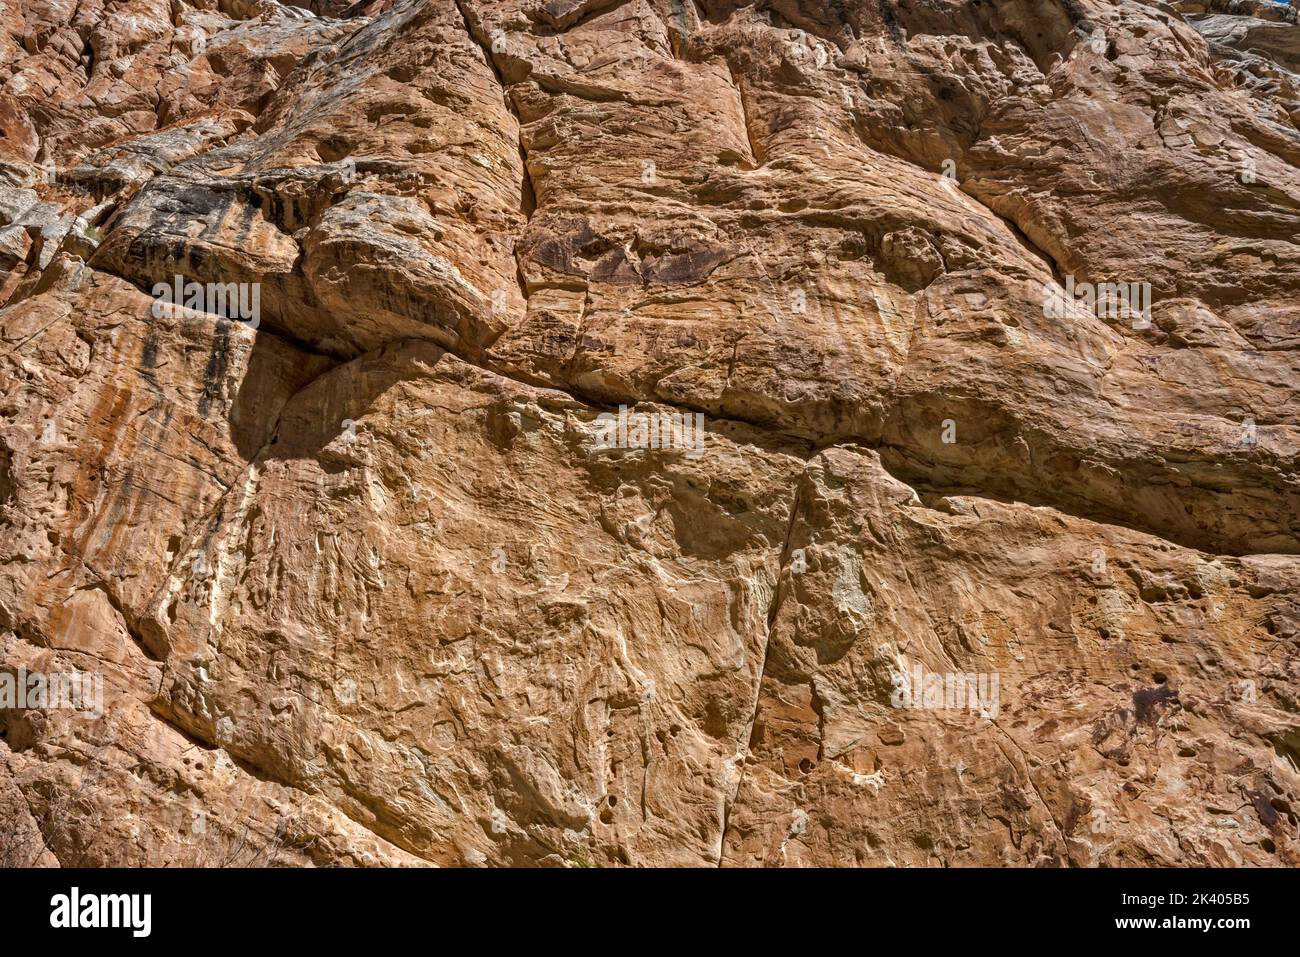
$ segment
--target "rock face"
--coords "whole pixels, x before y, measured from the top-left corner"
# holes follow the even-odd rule
[[[0,865],[1160,865],[1300,865],[1300,35],[1294,3],[1067,0],[328,0],[290,7],[271,0],[0,0]],[[80,678],[81,697],[31,696],[58,675]]]

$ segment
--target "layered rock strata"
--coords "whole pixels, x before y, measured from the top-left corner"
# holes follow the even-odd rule
[[[380,0],[283,5],[271,0],[0,0],[0,676],[94,675],[99,697],[76,708],[0,697],[0,865],[591,865],[598,866],[1296,865],[1300,856],[1300,33],[1293,4],[1119,0]]]

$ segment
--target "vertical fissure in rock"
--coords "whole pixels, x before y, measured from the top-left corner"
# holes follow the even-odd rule
[[[772,600],[769,605],[766,632],[764,637],[762,658],[756,681],[751,715],[742,739],[743,764],[735,787],[724,804],[719,841],[719,852],[717,866],[721,867],[725,859],[727,834],[734,805],[739,796],[746,777],[753,737],[761,704],[762,687],[767,668],[772,632],[781,605],[784,573],[790,558],[790,546],[802,504],[804,484],[806,480],[806,466],[796,480],[790,516],[782,546]]]

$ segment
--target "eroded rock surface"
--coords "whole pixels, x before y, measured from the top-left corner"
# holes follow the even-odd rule
[[[1300,38],[1294,8],[1263,2],[776,0],[385,0],[370,2],[0,0],[0,677],[93,673],[103,692],[95,709],[0,701],[0,865],[1300,865]],[[689,441],[607,447],[618,411],[704,425]],[[187,309],[159,292],[190,281],[210,291]]]

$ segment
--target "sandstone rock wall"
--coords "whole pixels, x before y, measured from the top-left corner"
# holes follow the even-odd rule
[[[285,5],[269,0],[0,0],[0,694],[6,676],[90,673],[102,680],[102,708],[33,707],[0,698],[0,865],[1293,865],[1300,863],[1300,43],[1294,3],[1071,0],[382,0]],[[703,426],[647,447],[627,435],[638,415]],[[186,309],[159,291],[189,282],[217,295]]]

